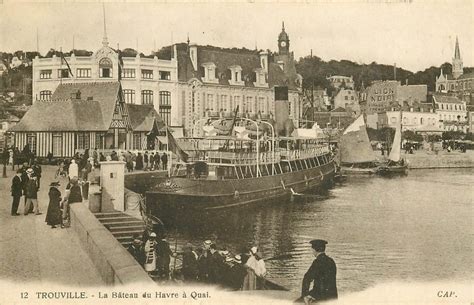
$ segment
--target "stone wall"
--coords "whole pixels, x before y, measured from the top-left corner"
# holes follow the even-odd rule
[[[71,205],[71,226],[77,235],[83,248],[86,252],[97,269],[102,278],[107,285],[121,285],[135,283],[139,283],[154,284],[148,275],[129,253],[96,218],[86,207],[87,203],[76,203]]]

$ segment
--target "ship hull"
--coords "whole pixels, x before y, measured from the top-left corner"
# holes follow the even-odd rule
[[[171,185],[170,189],[166,190],[161,186],[146,192],[146,198],[147,206],[153,214],[165,221],[178,215],[190,214],[194,215],[195,213],[219,211],[278,201],[283,201],[289,199],[292,193],[299,193],[320,187],[326,187],[333,183],[335,168],[333,161],[324,165],[312,168],[270,176],[254,178],[219,180],[206,180],[183,178],[171,178],[169,185]]]

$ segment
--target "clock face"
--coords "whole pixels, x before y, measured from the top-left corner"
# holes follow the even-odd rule
[[[284,41],[282,41],[281,44],[282,47],[285,47],[286,46],[286,42]]]

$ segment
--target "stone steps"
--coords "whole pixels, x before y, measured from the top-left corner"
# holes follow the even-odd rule
[[[128,247],[131,241],[134,234],[138,234],[141,236],[144,230],[145,225],[143,220],[139,219],[118,211],[103,213],[95,213],[96,218],[108,229],[111,233],[124,247]]]

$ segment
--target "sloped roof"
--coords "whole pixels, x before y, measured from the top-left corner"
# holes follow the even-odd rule
[[[104,122],[110,123],[112,119],[117,99],[121,89],[119,82],[93,82],[89,83],[80,83],[60,84],[52,96],[52,101],[71,99],[72,94],[78,91],[81,93],[81,99],[86,100],[90,98],[95,101],[101,101],[99,103],[103,117]]]
[[[117,81],[104,83],[60,84],[53,94],[51,101],[38,101],[33,104],[18,124],[9,130],[15,132],[22,131],[107,131],[111,123],[117,99],[120,92],[120,85]],[[78,91],[82,94],[80,99],[75,98]]]
[[[226,48],[222,48],[211,46],[197,46],[197,66],[199,67],[206,63],[214,63],[216,67],[217,78],[220,85],[230,85],[229,80],[230,76],[229,69],[232,66],[240,66],[242,69],[242,78],[246,87],[254,87],[253,73],[255,69],[261,68],[259,51],[246,49]],[[203,75],[200,75],[200,71],[195,71],[187,51],[187,44],[177,44],[178,56],[178,77],[179,81],[187,81],[193,78],[202,79]],[[270,88],[274,86],[281,86],[286,85],[291,89],[295,89],[295,84],[292,76],[288,77],[278,64],[271,62],[271,56],[269,56],[268,71],[268,76],[267,80]],[[294,74],[296,75],[296,69]]]
[[[463,102],[461,100],[454,96],[445,95],[437,93],[435,94],[433,94],[433,96],[436,102],[439,103],[446,103],[459,104],[463,104]]]
[[[9,131],[15,132],[24,131],[105,131],[109,129],[104,122],[101,108],[98,101],[68,100],[66,101],[38,101],[33,104],[18,124],[12,127]]]
[[[165,124],[159,115],[155,110],[153,105],[146,105],[126,104],[133,131],[139,131],[148,132],[152,130],[155,122],[161,127],[165,125]]]

